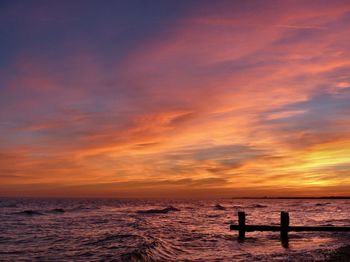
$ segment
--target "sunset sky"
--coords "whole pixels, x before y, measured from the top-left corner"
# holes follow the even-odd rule
[[[1,0],[0,5],[0,196],[181,197],[291,196],[350,195],[350,1],[321,0],[289,1],[220,1],[151,1],[145,0],[105,1],[25,1]]]

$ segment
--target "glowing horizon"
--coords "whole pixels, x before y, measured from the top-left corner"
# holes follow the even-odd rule
[[[90,196],[135,197],[298,196],[349,195],[350,189],[350,1],[270,1],[120,1],[99,3],[95,1],[35,1],[3,1],[0,5],[1,50],[0,69],[0,196]]]

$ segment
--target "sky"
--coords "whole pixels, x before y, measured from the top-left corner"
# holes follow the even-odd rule
[[[8,196],[149,197],[176,197],[303,196],[350,196],[350,1],[296,0],[237,1],[153,0],[85,1],[0,0],[0,196]]]

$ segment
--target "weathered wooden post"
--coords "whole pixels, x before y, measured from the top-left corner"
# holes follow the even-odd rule
[[[239,222],[238,220],[239,226],[239,239],[243,240],[245,237],[246,227],[245,229],[246,225],[246,217],[245,212],[238,212],[238,218]]]
[[[280,229],[282,245],[287,246],[288,246],[288,240],[289,222],[289,213],[287,212],[281,212],[281,225]]]
[[[245,232],[262,231],[271,231],[276,232],[280,231],[281,241],[283,247],[288,248],[288,241],[289,243],[288,235],[289,231],[294,232],[314,231],[321,232],[350,232],[350,226],[289,226],[290,221],[288,212],[281,212],[281,222],[280,226],[274,225],[246,225],[246,217],[245,212],[238,212],[238,225],[230,225],[230,230],[239,230],[239,236],[238,240],[243,241],[245,237]]]

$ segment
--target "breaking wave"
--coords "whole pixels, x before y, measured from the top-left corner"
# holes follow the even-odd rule
[[[162,209],[157,209],[141,210],[140,210],[135,213],[144,214],[165,214],[170,212],[179,211],[180,211],[180,210],[172,206],[167,207]]]
[[[136,249],[130,252],[126,253],[122,255],[122,261],[132,262],[141,261],[176,261],[179,254],[185,252],[181,249],[177,247],[170,243],[158,238],[152,238],[147,240],[143,243]]]

